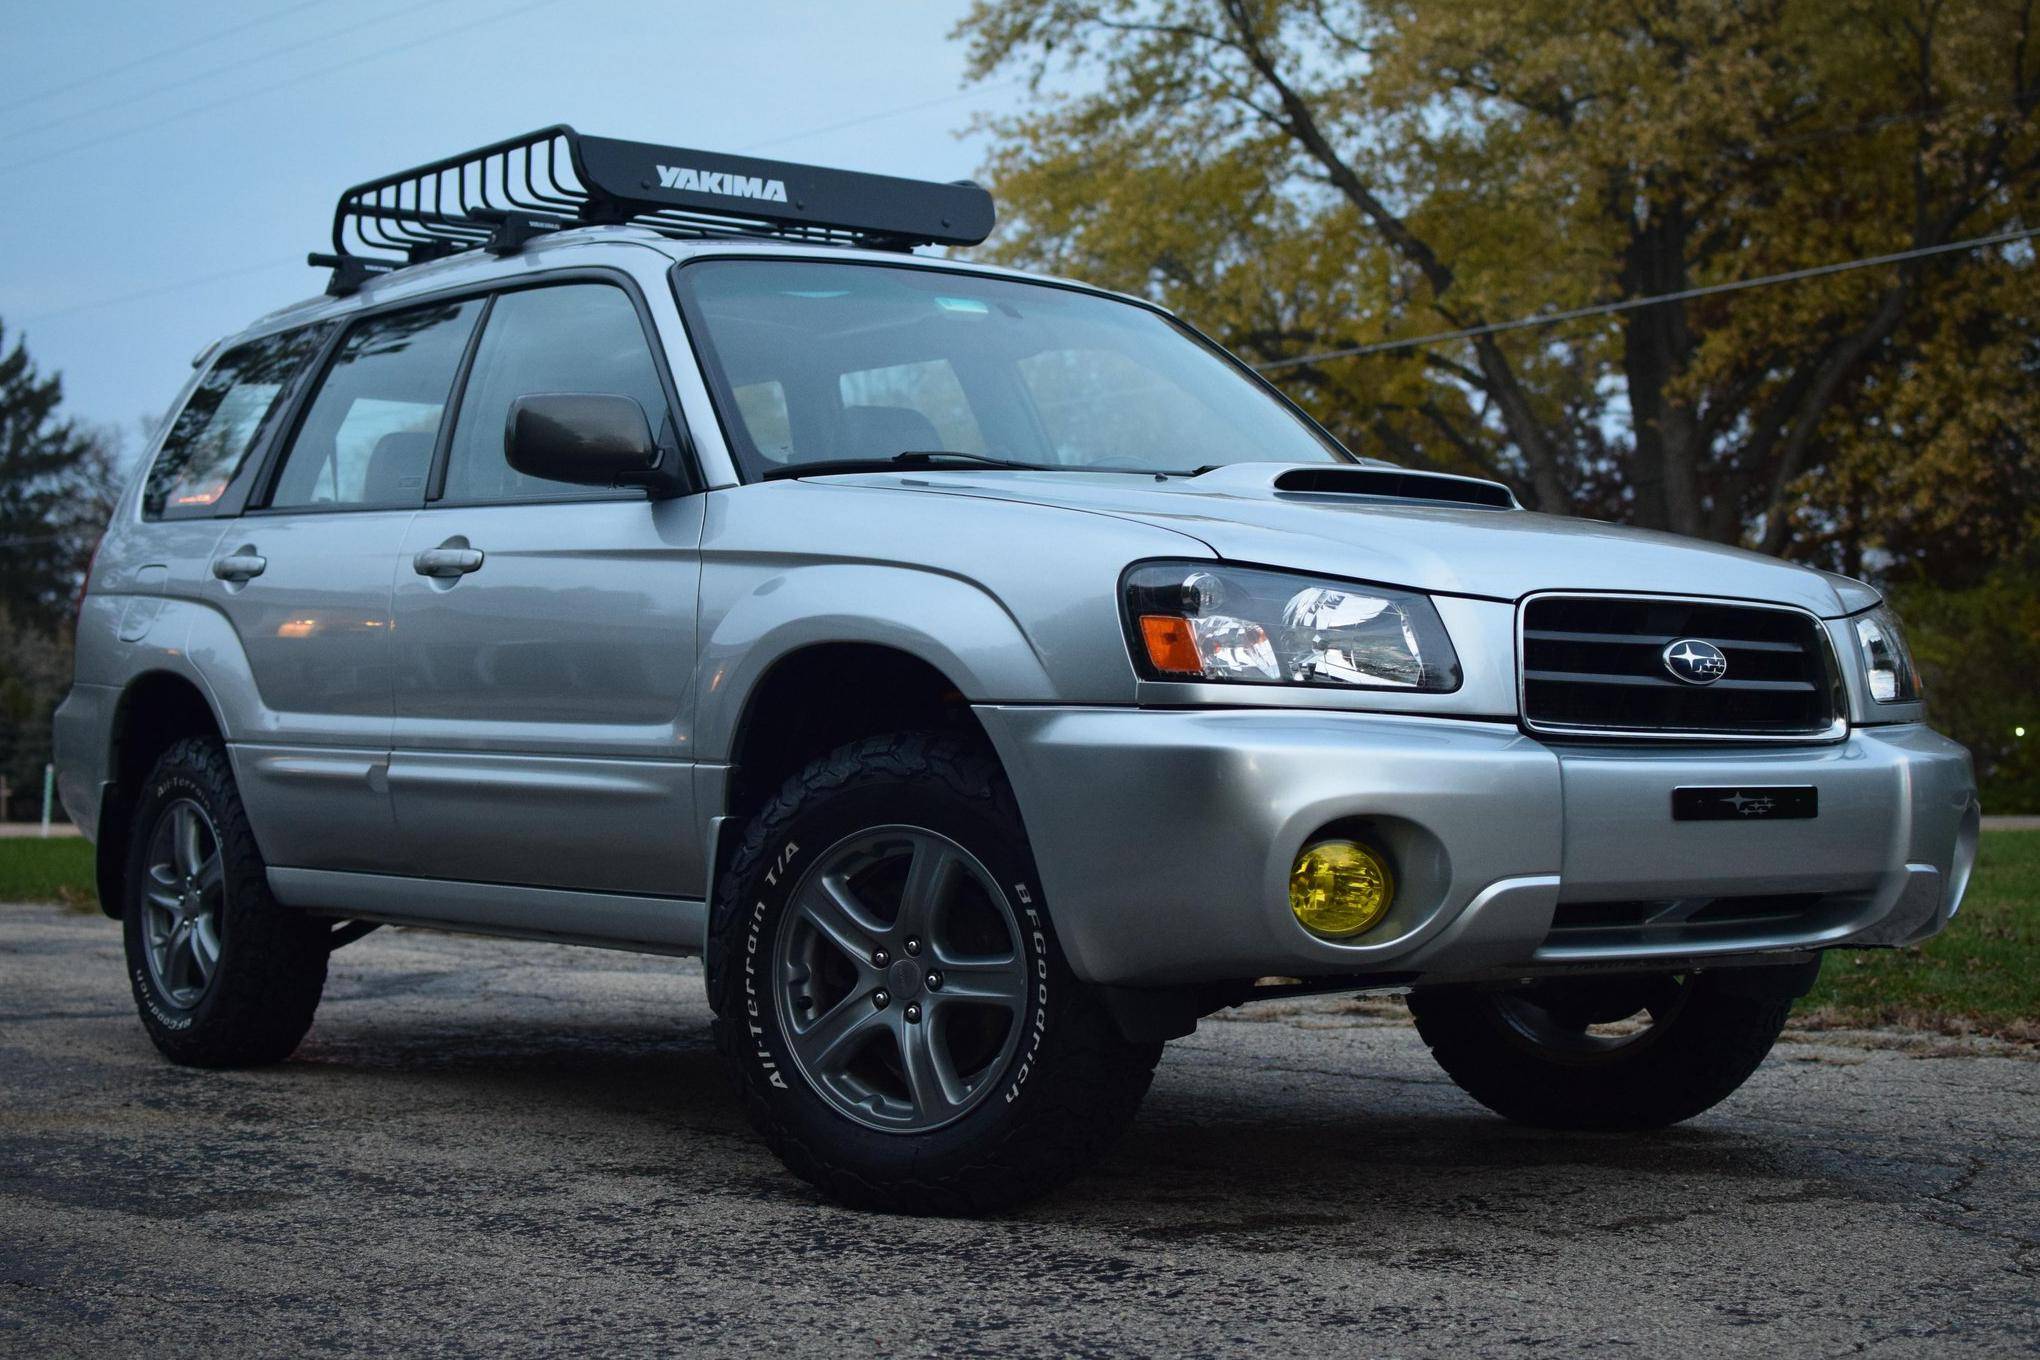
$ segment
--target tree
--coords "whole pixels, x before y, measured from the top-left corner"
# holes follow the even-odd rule
[[[1251,359],[1265,362],[1491,324],[1544,311],[1626,301],[2024,228],[2040,184],[2040,51],[2031,0],[979,0],[960,30],[980,78],[1018,68],[1045,90],[1072,73],[1080,90],[993,125],[991,176],[1007,218],[993,253],[1012,262],[1073,273],[1158,299]],[[2007,471],[2032,473],[2027,397],[2039,279],[2030,242],[1919,257],[1899,264],[1625,310],[1602,318],[1290,365],[1270,375],[1348,441],[1400,460],[1499,475],[1516,483],[1527,502],[1773,550],[1857,563],[1921,517],[1886,512],[1921,486],[1999,486]],[[1963,441],[1979,418],[2020,435],[1982,452]],[[1990,534],[2021,533],[2024,511],[1987,517]],[[2005,399],[1990,412],[1966,411],[1975,392]],[[2031,507],[2034,479],[2010,478]]]
[[[8,352],[4,327],[0,327],[0,603],[16,626],[54,635],[67,621],[93,547],[108,518],[117,489],[114,440],[58,416],[63,393],[57,376],[41,377],[19,338]]]
[[[61,388],[58,378],[40,376],[18,338],[9,352],[0,327],[0,772],[16,794],[12,812],[33,814],[45,764],[51,759],[51,716],[71,679],[71,609],[94,547],[117,495],[118,439],[60,418]]]
[[[1896,603],[1910,623],[1909,638],[1924,679],[1928,704],[1935,726],[1968,747],[1974,759],[1983,807],[1988,813],[2040,812],[2040,704],[2032,678],[2040,664],[2040,549],[2032,549],[2021,559],[1999,564],[1971,586],[1952,590],[1926,584],[1899,589]]]

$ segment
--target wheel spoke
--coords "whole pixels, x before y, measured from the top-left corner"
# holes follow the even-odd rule
[[[937,965],[943,981],[938,996],[943,1003],[967,1003],[991,1005],[1017,1012],[1024,1007],[1028,986],[1024,963],[1017,955],[1001,958],[940,958]]]
[[[877,938],[884,933],[883,927],[873,919],[841,878],[831,873],[816,876],[799,901],[798,910],[802,918],[860,967],[868,967],[877,947]]]
[[[167,989],[174,993],[192,984],[193,961],[192,956],[192,926],[189,920],[180,919],[170,930],[162,948],[163,981]]]
[[[179,804],[176,810],[173,832],[173,845],[176,867],[185,877],[195,877],[202,867],[204,856],[201,845],[201,825],[196,809],[187,804]]]
[[[841,1068],[864,1038],[884,1024],[884,1014],[875,1007],[867,992],[854,990],[806,1028],[794,1030],[792,1041],[806,1063],[816,1070],[834,1071]]]
[[[931,1017],[921,1023],[901,1023],[897,1030],[909,1092],[918,1119],[925,1120],[945,1118],[959,1106],[967,1095],[936,1038],[936,1026]]]
[[[190,950],[196,973],[196,981],[201,986],[209,982],[217,966],[219,954],[219,945],[213,917],[209,914],[196,919],[189,936]]]
[[[926,839],[916,839],[911,861],[903,888],[896,928],[905,935],[927,937],[932,930],[939,908],[946,899],[960,863],[946,846]]]
[[[195,877],[197,886],[201,894],[210,900],[221,887],[224,880],[223,864],[217,846],[213,851],[204,858]]]

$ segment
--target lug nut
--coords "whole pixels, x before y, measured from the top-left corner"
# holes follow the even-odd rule
[[[916,955],[920,952],[921,944],[918,939],[909,937],[904,943],[905,952],[910,955]]]
[[[910,1004],[906,1008],[904,1014],[906,1021],[910,1023],[918,1023],[921,1018],[921,1010],[919,1006]]]
[[[930,971],[926,976],[925,982],[928,989],[932,991],[940,989],[943,983],[943,975],[938,971]]]
[[[875,1007],[882,1010],[888,1006],[891,1000],[889,992],[883,989],[879,989],[872,994],[872,1000]]]
[[[891,962],[891,957],[885,949],[880,948],[875,950],[872,956],[872,966],[876,968],[885,968]]]

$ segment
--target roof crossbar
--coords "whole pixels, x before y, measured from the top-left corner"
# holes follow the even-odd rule
[[[968,181],[944,184],[584,135],[562,123],[356,185],[341,195],[333,223],[334,254],[314,259],[335,266],[334,290],[352,292],[373,272],[473,249],[511,254],[542,232],[598,223],[633,223],[674,237],[765,237],[902,249],[928,244],[975,245],[989,235],[995,216],[990,194]]]

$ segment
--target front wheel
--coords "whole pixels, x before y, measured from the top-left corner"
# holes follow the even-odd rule
[[[797,775],[754,819],[719,889],[708,946],[716,1036],[754,1124],[790,1169],[834,1197],[856,1206],[911,1213],[988,1213],[1042,1194],[1090,1162],[1129,1123],[1150,1080],[1160,1046],[1126,1043],[1062,958],[1009,787],[990,756],[956,736],[913,733],[869,739],[840,749]]]
[[[1733,1094],[1760,1065],[1781,1032],[1793,1000],[1811,987],[1819,962],[1808,966],[1732,968],[1689,973],[1554,979],[1511,989],[1454,988],[1418,989],[1407,998],[1420,1034],[1450,1078],[1483,1105],[1512,1120],[1549,1129],[1631,1130],[1663,1127],[1693,1117]]]

